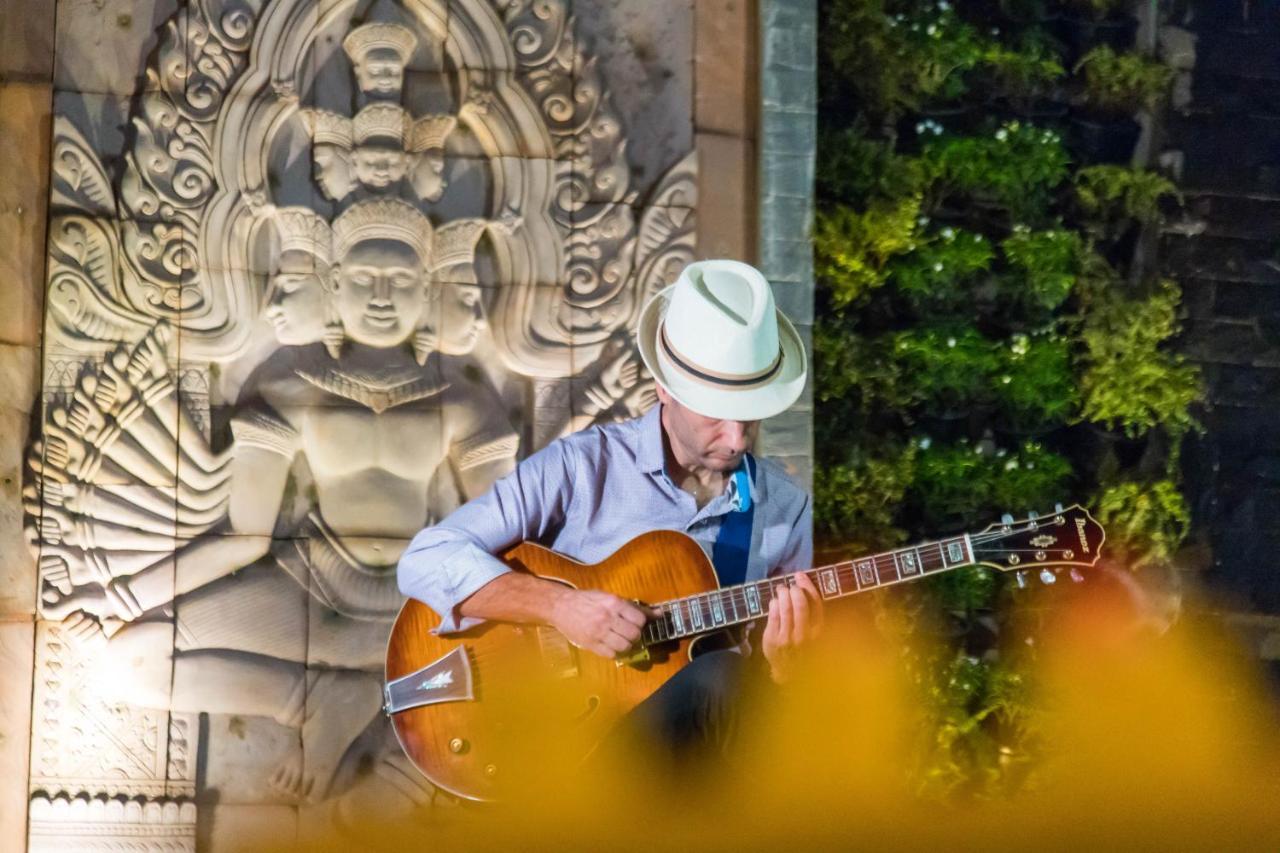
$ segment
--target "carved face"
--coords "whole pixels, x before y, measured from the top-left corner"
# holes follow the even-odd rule
[[[409,165],[408,155],[398,148],[377,146],[362,146],[354,152],[354,163],[356,176],[361,183],[368,187],[384,188],[404,177]]]
[[[465,355],[474,349],[480,332],[487,327],[482,291],[479,285],[449,282],[443,282],[435,285],[439,290],[440,309],[438,347],[441,352],[447,355]]]
[[[416,328],[424,309],[423,289],[424,263],[412,246],[399,241],[387,239],[372,239],[359,242],[348,251],[337,268],[335,304],[348,337],[357,342],[377,347],[391,347],[404,342]]]
[[[346,197],[354,187],[355,183],[352,171],[349,153],[338,146],[330,144],[317,144],[314,149],[313,158],[314,177],[326,197],[332,200],[339,200]]]
[[[426,201],[437,201],[442,195],[447,184],[444,177],[445,159],[443,151],[439,149],[432,149],[416,155],[411,178],[411,182],[418,197]]]
[[[736,421],[712,418],[699,414],[677,401],[659,384],[656,391],[663,405],[662,424],[669,443],[678,460],[687,466],[692,465],[717,472],[728,473],[737,469],[744,454],[753,444],[759,429],[759,421]]]
[[[402,88],[404,76],[404,63],[397,51],[390,48],[375,48],[368,51],[360,61],[356,63],[354,71],[359,86],[363,92],[380,95],[397,95]]]
[[[281,255],[279,271],[272,277],[269,301],[264,316],[273,326],[277,339],[284,345],[302,345],[320,340],[325,330],[325,310],[326,296],[323,279],[327,271],[318,267],[318,263],[312,255],[302,251],[287,251]]]

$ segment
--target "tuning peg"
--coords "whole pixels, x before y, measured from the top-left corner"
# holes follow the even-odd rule
[[[1071,568],[1069,574],[1072,581],[1076,583],[1084,582],[1084,576],[1075,568]]]
[[[1013,525],[1014,519],[1011,513],[1006,513],[1001,515],[1001,523],[1007,525]]]
[[[1014,573],[1014,578],[1018,588],[1023,589],[1027,587],[1026,575],[1025,571],[1019,571]]]
[[[1028,520],[1034,521],[1038,519],[1038,513],[1032,511],[1028,511],[1027,516]]]
[[[1062,513],[1064,510],[1064,505],[1060,502],[1054,503],[1054,509],[1055,513]]]
[[[1042,583],[1046,585],[1051,585],[1056,582],[1057,578],[1052,570],[1045,568],[1040,571],[1039,578]]]

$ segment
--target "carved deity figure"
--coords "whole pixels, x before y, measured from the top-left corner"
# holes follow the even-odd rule
[[[406,542],[441,509],[432,489],[438,476],[454,476],[464,498],[477,494],[513,466],[518,442],[491,387],[456,368],[447,356],[469,353],[485,321],[478,287],[463,282],[428,290],[435,247],[447,261],[470,256],[485,223],[467,219],[436,231],[418,208],[397,198],[356,202],[333,222],[329,298],[346,340],[336,361],[318,343],[283,347],[248,379],[232,423],[236,449],[229,464],[230,491],[226,534],[198,538],[175,554],[105,585],[78,587],[45,607],[51,617],[81,609],[124,621],[136,620],[175,598],[180,637],[170,680],[167,661],[120,674],[109,687],[130,703],[188,710],[265,714],[303,725],[305,743],[313,707],[325,735],[314,737],[305,775],[293,767],[280,769],[278,784],[321,797],[344,750],[377,713],[383,641],[401,601],[395,582],[394,566]],[[314,483],[315,506],[293,537],[274,548],[275,567],[255,563],[269,552],[284,496],[298,457],[304,458]],[[282,609],[281,570],[338,618],[289,630]],[[277,211],[283,255],[309,255],[323,228],[299,210]],[[156,622],[143,620],[120,631],[109,641],[112,661],[138,660],[129,649],[155,651]],[[325,314],[311,306],[280,326],[293,336]],[[306,659],[312,662],[309,682],[286,637],[307,636]],[[440,350],[418,363],[424,346]],[[295,280],[281,269],[276,283]],[[234,579],[225,576],[250,566]]]
[[[363,25],[351,31],[343,41],[343,47],[352,63],[356,80],[362,92],[373,97],[397,97],[403,86],[405,68],[417,45],[417,38],[412,31],[398,24],[376,22]]]

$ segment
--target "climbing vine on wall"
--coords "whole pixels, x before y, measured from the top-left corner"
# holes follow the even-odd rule
[[[1180,202],[1167,178],[1134,162],[1138,112],[1158,116],[1172,81],[1172,71],[1134,48],[1135,23],[1123,2],[1040,2],[1036,0],[826,0],[822,9],[821,132],[814,241],[819,303],[815,331],[817,417],[816,523],[820,549],[835,557],[983,526],[1005,513],[1047,512],[1058,501],[1086,503],[1106,522],[1116,552],[1136,568],[1167,560],[1187,533],[1188,510],[1178,487],[1178,446],[1198,426],[1192,410],[1201,397],[1200,374],[1169,347],[1180,328],[1177,285],[1144,273],[1142,235]],[[983,794],[1016,788],[1031,763],[1036,739],[1018,655],[1000,632],[1008,578],[980,568],[944,575],[908,598],[927,624],[950,626],[943,649],[911,662],[933,707],[933,737],[921,746],[917,777],[922,790],[938,794]]]

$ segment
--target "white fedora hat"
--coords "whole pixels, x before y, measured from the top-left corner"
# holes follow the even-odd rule
[[[805,350],[792,322],[776,307],[770,285],[759,271],[747,264],[729,259],[694,262],[685,268],[676,282],[655,295],[644,307],[637,330],[637,341],[643,361],[656,380],[681,404],[702,415],[727,420],[756,421],[778,414],[795,402],[803,388],[807,374]]]

